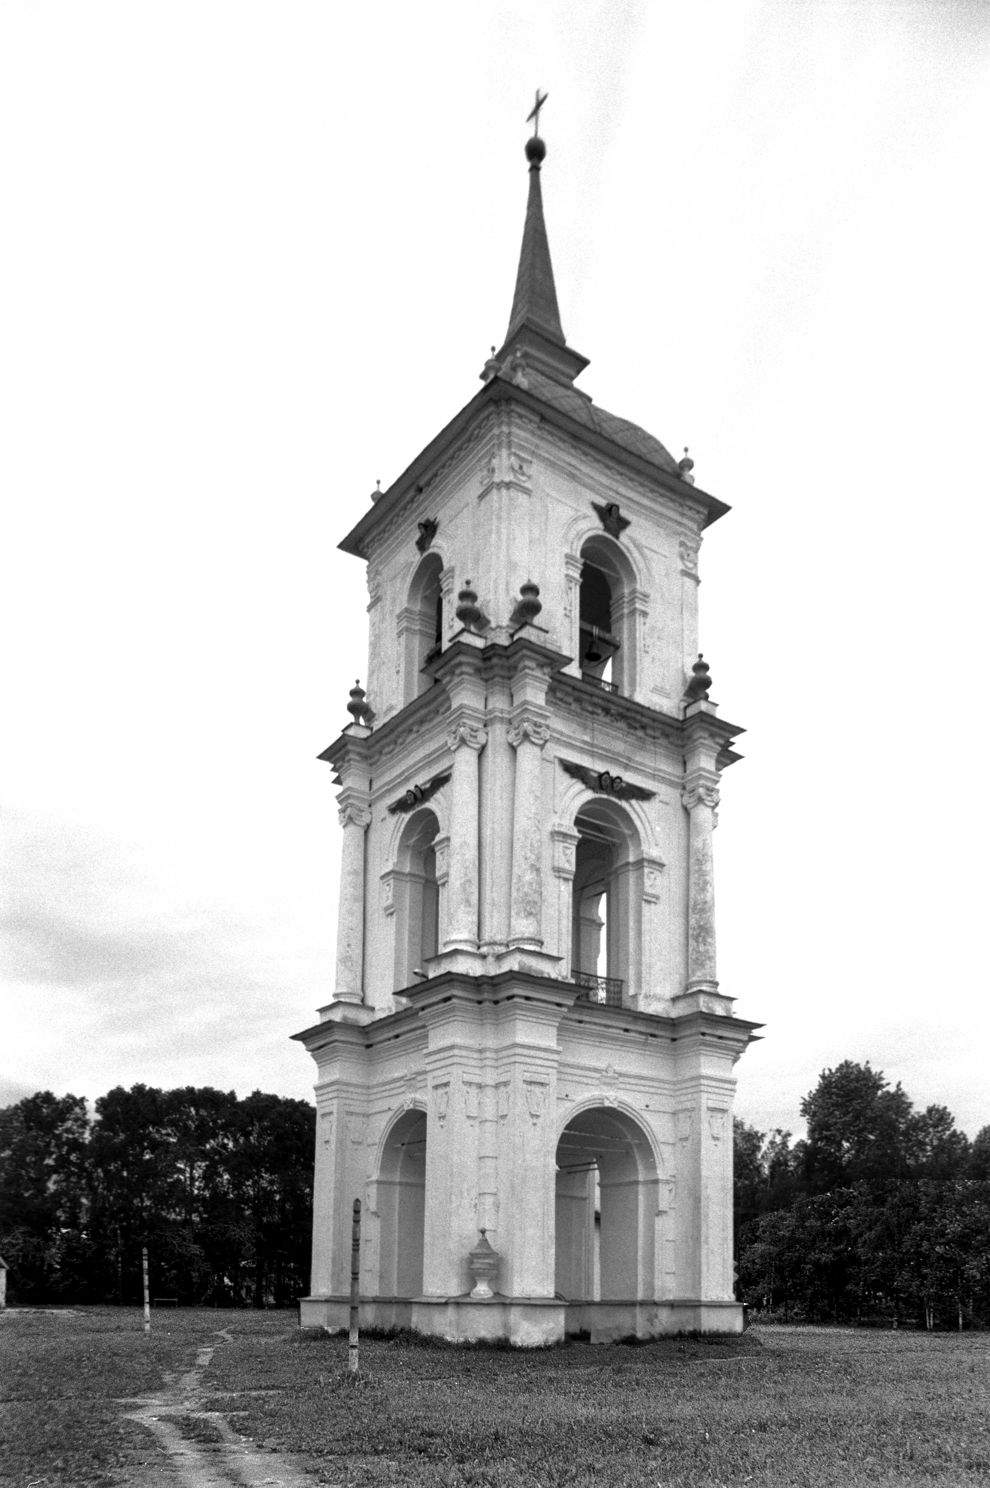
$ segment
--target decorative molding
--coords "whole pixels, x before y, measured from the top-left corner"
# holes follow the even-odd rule
[[[701,539],[694,537],[682,537],[678,544],[678,552],[680,560],[682,573],[692,577],[697,577]]]
[[[699,805],[703,805],[708,808],[714,810],[719,806],[720,796],[717,786],[703,782],[684,787],[681,794],[682,803],[689,812]]]
[[[661,893],[661,877],[666,864],[658,858],[643,858],[643,898],[645,902],[654,903],[659,901]]]
[[[411,509],[421,502],[425,492],[436,487],[451,467],[482,439],[496,421],[496,414],[489,413],[466,431],[464,437],[458,441],[424,481],[418,482],[406,491],[398,501],[394,510],[372,532],[367,534],[361,547],[362,554],[369,558],[387,544],[397,527],[405,525]]]
[[[606,504],[602,504],[592,501],[591,505],[595,511],[605,532],[617,540],[621,538],[622,533],[630,524],[630,520],[621,515],[619,504],[613,501]]]
[[[624,800],[646,800],[653,799],[657,793],[626,781],[622,776],[614,775],[607,771],[596,771],[592,767],[584,766],[572,761],[560,759],[560,763],[565,772],[579,780],[589,789],[597,793],[608,795]]]
[[[440,1126],[444,1126],[448,1113],[450,1086],[448,1081],[433,1085],[433,1101],[434,1113]]]
[[[496,1107],[497,1117],[500,1122],[506,1121],[509,1114],[511,1102],[511,1081],[500,1081],[496,1086]]]
[[[459,721],[450,728],[446,735],[447,748],[454,752],[462,745],[479,752],[486,745],[488,736],[485,728],[464,721]]]
[[[364,829],[370,824],[372,818],[370,809],[364,804],[356,801],[348,801],[338,807],[338,818],[341,826],[345,828],[352,824]]]
[[[523,1078],[527,1107],[532,1125],[536,1126],[544,1115],[546,1110],[549,1087],[546,1081]]]
[[[710,1136],[715,1145],[719,1143],[725,1134],[728,1114],[726,1109],[709,1106],[707,1111]]]
[[[331,1110],[327,1110],[320,1113],[320,1134],[323,1147],[329,1148],[332,1144],[334,1127],[334,1112]]]
[[[675,1208],[676,1186],[674,1179],[659,1179],[658,1186],[658,1214],[667,1213]]]
[[[569,879],[573,878],[576,864],[576,850],[579,834],[570,827],[554,827],[551,831],[552,853],[552,869],[556,876]]]
[[[388,813],[394,815],[410,811],[423,802],[428,800],[444,785],[451,779],[451,771],[436,775],[423,785],[417,784],[409,789],[400,797],[387,806]]]
[[[478,1119],[480,1113],[482,1089],[482,1081],[469,1080],[466,1076],[462,1076],[462,1084],[464,1099],[465,1116],[470,1122]]]
[[[694,1109],[684,1109],[675,1112],[675,1125],[677,1141],[683,1144],[689,1141],[692,1133]]]
[[[532,717],[524,716],[509,726],[507,733],[508,742],[514,748],[518,748],[521,743],[527,739],[542,750],[549,740],[550,736],[550,731],[547,725],[541,720]]]
[[[419,534],[415,542],[415,547],[421,554],[425,554],[430,548],[438,530],[439,523],[437,519],[427,519],[417,523]]]

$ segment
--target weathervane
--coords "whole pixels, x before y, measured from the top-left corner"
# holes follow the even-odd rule
[[[547,100],[548,95],[545,92],[542,96],[537,88],[535,96],[535,103],[534,107],[528,116],[526,122],[534,121],[534,127],[533,138],[539,138],[539,118],[540,110]]]

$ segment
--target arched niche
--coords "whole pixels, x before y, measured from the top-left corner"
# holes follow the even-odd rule
[[[443,565],[439,552],[431,551],[418,563],[410,583],[405,606],[398,612],[398,630],[403,680],[402,701],[405,706],[432,685],[431,677],[422,671],[430,657],[443,647],[443,593],[441,580]]]
[[[556,1227],[555,1290],[568,1302],[652,1300],[656,1289],[655,1221],[659,1196],[659,1169],[650,1136],[632,1115],[615,1107],[590,1105],[573,1113],[561,1132],[556,1149]]]
[[[376,1185],[379,1220],[379,1297],[410,1298],[422,1295],[423,1283],[427,1114],[419,1109],[411,1109],[399,1115],[385,1134]]]

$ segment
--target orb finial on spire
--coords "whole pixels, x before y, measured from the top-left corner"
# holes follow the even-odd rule
[[[546,145],[539,135],[539,114],[548,97],[547,93],[541,94],[538,88],[535,95],[535,104],[527,118],[527,123],[532,121],[534,125],[533,135],[526,141],[525,152],[531,166],[538,169],[546,154]]]

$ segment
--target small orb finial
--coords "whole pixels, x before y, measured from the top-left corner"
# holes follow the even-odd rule
[[[483,618],[482,612],[477,603],[478,596],[471,586],[471,580],[467,579],[465,585],[458,594],[458,603],[455,610],[456,617],[464,628],[468,630],[474,629]]]
[[[527,140],[525,148],[526,155],[532,168],[538,169],[546,154],[546,144],[539,136],[539,120],[540,110],[546,102],[548,95],[537,90],[535,96],[535,104],[527,118],[527,123],[532,121],[534,126],[533,135]]]
[[[688,683],[685,694],[686,699],[693,702],[703,698],[707,699],[712,685],[709,665],[704,660],[703,654],[699,652],[697,661],[692,666],[692,676]]]
[[[684,447],[684,456],[678,463],[678,473],[683,481],[687,484],[694,485],[694,478],[692,473],[695,463],[688,453],[688,447]]]

